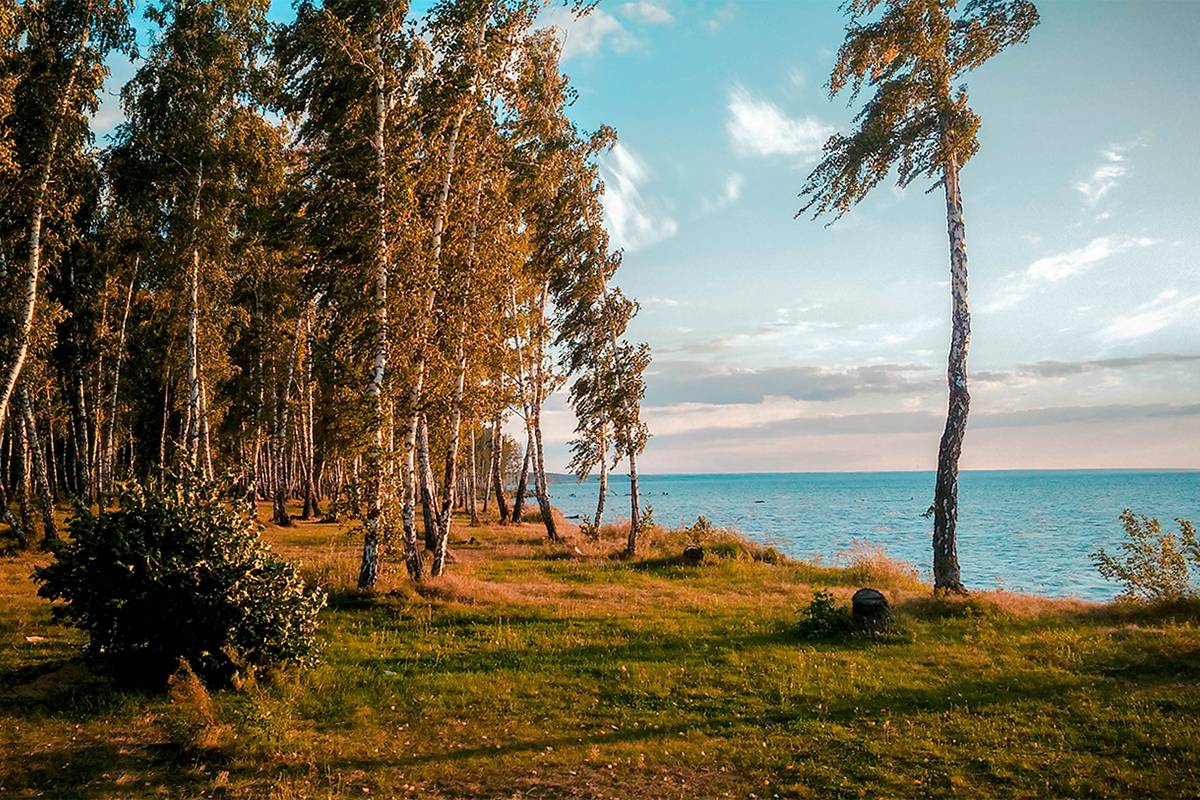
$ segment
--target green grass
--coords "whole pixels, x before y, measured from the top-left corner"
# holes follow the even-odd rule
[[[195,696],[122,693],[70,671],[55,683],[46,674],[74,657],[81,635],[54,625],[26,576],[43,556],[17,555],[0,564],[5,615],[0,622],[0,796],[100,797],[540,797],[621,798],[762,797],[1187,797],[1200,795],[1200,614],[1193,603],[1162,607],[1109,606],[981,592],[963,600],[935,600],[906,568],[864,548],[836,566],[790,562],[724,532],[654,531],[642,558],[622,561],[623,532],[609,529],[599,541],[547,546],[534,525],[469,529],[460,520],[451,574],[415,592],[394,564],[375,595],[355,592],[356,544],[333,525],[309,524],[266,531],[269,540],[332,593],[322,624],[323,662],[307,673],[281,672],[212,696],[209,719]],[[903,635],[809,643],[792,629],[816,589],[827,588],[843,603],[862,584],[882,589],[896,606]],[[708,549],[704,564],[687,567],[677,555],[694,538]]]

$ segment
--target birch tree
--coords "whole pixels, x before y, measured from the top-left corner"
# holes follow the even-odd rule
[[[844,5],[851,21],[828,85],[831,98],[849,87],[852,103],[866,85],[876,90],[857,115],[851,134],[835,134],[825,143],[823,159],[810,174],[801,196],[810,198],[796,215],[833,213],[836,221],[860,201],[895,168],[900,186],[906,186],[919,177],[932,178],[945,192],[950,253],[952,328],[947,371],[949,394],[947,419],[940,445],[934,499],[929,511],[933,515],[934,591],[963,593],[956,545],[958,464],[968,415],[967,352],[971,332],[967,294],[967,255],[959,170],[978,150],[979,117],[968,107],[966,85],[955,85],[964,75],[1009,45],[1025,41],[1039,17],[1034,5],[1023,0],[969,0],[958,15],[955,0],[851,0]]]
[[[0,280],[11,281],[16,277],[16,249],[23,249],[25,274],[19,284],[4,288],[8,297],[19,298],[19,306],[4,311],[15,314],[14,336],[0,363],[0,427],[7,420],[10,405],[29,352],[42,276],[46,264],[47,222],[70,220],[74,200],[57,181],[66,162],[87,159],[84,149],[90,139],[86,115],[98,106],[97,94],[107,73],[103,61],[113,49],[130,49],[133,39],[127,20],[131,4],[124,0],[77,0],[61,3],[0,5],[0,35],[5,47],[0,75],[0,124],[0,225],[8,229],[7,242],[0,255]],[[72,232],[68,229],[49,237],[60,244],[71,239]],[[23,234],[15,238],[10,234],[15,226]]]
[[[267,4],[261,0],[166,0],[146,13],[160,28],[143,65],[122,94],[128,121],[120,127],[115,155],[122,165],[119,189],[130,204],[149,206],[156,212],[151,221],[159,241],[146,260],[162,292],[172,296],[170,322],[182,330],[186,404],[183,451],[193,469],[210,468],[208,382],[221,377],[226,351],[221,323],[230,300],[230,244],[243,229],[242,209],[262,199],[261,193],[278,190],[281,143],[279,132],[263,119],[259,60],[265,44]]]

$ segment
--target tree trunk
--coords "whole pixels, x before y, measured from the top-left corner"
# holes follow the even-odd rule
[[[278,469],[282,469],[287,450],[287,436],[289,425],[290,397],[294,379],[301,338],[300,334],[304,318],[304,312],[297,321],[292,351],[289,361],[282,394],[276,405],[276,415],[275,458]],[[291,525],[291,518],[286,509],[286,502],[288,490],[286,482],[281,479],[276,482],[274,494],[274,521],[277,525],[286,526]]]
[[[478,501],[478,490],[476,433],[477,432],[475,423],[473,419],[470,428],[469,468],[467,474],[467,508],[470,518],[470,525],[475,526],[480,525],[480,515]]]
[[[200,263],[199,234],[200,203],[203,186],[203,162],[196,177],[196,190],[193,202],[193,223],[196,227],[192,235],[191,260],[188,276],[189,301],[187,335],[187,370],[189,397],[185,435],[185,450],[190,468],[194,470],[199,466],[199,455],[202,432],[201,417],[200,347],[199,340],[199,283]]]
[[[967,298],[968,267],[962,204],[959,187],[957,163],[952,159],[945,166],[945,189],[950,254],[952,306],[952,334],[948,360],[949,401],[946,425],[940,444],[934,502],[931,508],[934,518],[933,544],[934,556],[934,592],[964,593],[956,548],[958,466],[967,419],[970,399],[968,391],[966,362],[970,335],[970,319]]]
[[[497,413],[494,421],[492,435],[492,462],[491,479],[498,509],[500,524],[505,525],[509,520],[509,509],[504,490],[503,463],[503,442],[502,419],[501,413]]]
[[[118,408],[120,377],[125,343],[127,323],[130,311],[140,260],[140,256],[134,265],[134,275],[130,283],[120,329],[117,350],[114,360],[114,370],[109,417],[103,446],[100,485],[97,490],[101,493],[109,493],[113,492],[115,451],[115,426]]]
[[[511,521],[515,524],[521,524],[523,520],[524,503],[527,489],[527,481],[532,461],[533,441],[532,432],[527,430],[527,442],[520,471],[515,489],[511,517]]]
[[[457,466],[462,413],[462,401],[464,392],[467,363],[464,347],[461,339],[466,333],[465,326],[460,332],[458,367],[452,407],[451,422],[445,464],[440,513],[438,524],[437,539],[431,571],[432,576],[437,577],[443,574],[452,518],[452,506],[453,492],[457,482]]]
[[[440,526],[438,516],[435,512],[437,496],[429,454],[427,419],[422,414],[419,423],[417,451],[422,511],[423,519],[425,548],[431,552],[436,552]]]
[[[630,529],[627,540],[626,555],[635,556],[637,551],[638,537],[642,523],[641,514],[638,481],[637,456],[635,450],[631,449],[628,455],[631,496],[631,512]]]
[[[387,296],[390,267],[387,204],[387,154],[386,125],[387,119],[386,76],[383,60],[381,35],[377,30],[373,38],[375,79],[374,84],[375,128],[372,144],[375,154],[374,168],[376,213],[375,248],[376,264],[374,310],[376,330],[374,359],[367,391],[372,401],[372,440],[368,455],[369,472],[367,487],[364,542],[358,582],[359,589],[373,589],[377,580],[383,509],[384,477],[383,455],[385,427],[383,387],[387,364],[388,321]]]
[[[597,533],[602,522],[605,506],[608,487],[607,442],[607,423],[602,423],[600,433],[599,451],[600,455],[599,493],[594,524]]]
[[[27,436],[27,443],[33,474],[33,478],[36,483],[43,522],[44,536],[43,542],[48,543],[59,539],[54,516],[54,504],[46,476],[44,455],[37,430],[31,403],[27,392],[22,384],[18,389],[18,403],[20,404]]]

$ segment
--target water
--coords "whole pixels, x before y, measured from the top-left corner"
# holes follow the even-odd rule
[[[1160,520],[1165,532],[1178,530],[1172,518],[1181,517],[1200,524],[1200,472],[1088,471],[1006,471],[964,472],[960,477],[958,548],[963,579],[968,588],[990,589],[1101,601],[1112,599],[1123,587],[1102,579],[1089,556],[1100,547],[1115,555],[1125,538],[1119,516],[1126,507]],[[715,475],[647,475],[640,478],[643,507],[652,506],[655,521],[668,526],[689,526],[702,514],[717,526],[734,528],[755,541],[774,545],[784,553],[801,558],[819,554],[828,561],[860,541],[880,546],[892,557],[911,563],[928,579],[931,569],[931,521],[922,517],[933,497],[934,473],[815,473]],[[550,486],[554,504],[567,515],[595,515],[597,485],[594,479],[582,484],[571,482]],[[625,476],[614,476],[606,506],[606,522],[629,515],[629,485]]]

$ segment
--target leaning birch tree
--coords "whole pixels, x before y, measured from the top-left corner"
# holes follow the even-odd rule
[[[849,0],[844,7],[851,20],[828,85],[831,99],[848,86],[852,103],[866,84],[876,92],[854,119],[856,126],[849,135],[835,134],[825,143],[823,159],[811,173],[800,195],[809,199],[796,215],[833,213],[838,220],[896,168],[901,188],[920,177],[933,178],[945,193],[950,254],[952,329],[947,371],[949,396],[947,420],[940,445],[934,499],[929,511],[933,516],[934,592],[963,593],[956,547],[958,465],[970,402],[967,384],[967,353],[970,335],[970,319],[967,298],[967,255],[959,170],[977,152],[980,118],[968,107],[966,87],[955,82],[1010,44],[1024,42],[1039,16],[1033,4],[1024,0],[970,0],[956,17],[956,0]]]

